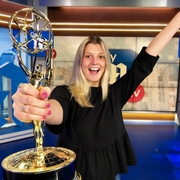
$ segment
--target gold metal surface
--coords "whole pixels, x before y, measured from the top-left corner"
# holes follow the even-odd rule
[[[15,12],[10,18],[9,23],[9,32],[13,45],[16,50],[18,57],[19,64],[24,71],[28,77],[29,81],[32,85],[38,89],[42,86],[49,86],[53,75],[53,68],[52,51],[53,35],[51,29],[51,24],[49,20],[46,15],[41,12],[34,9],[35,8],[29,7],[31,8],[24,8],[20,10]],[[42,123],[39,121],[33,120],[34,128],[34,134],[36,141],[36,166],[37,168],[45,166],[45,159],[43,149],[43,137],[44,135],[42,129]],[[34,59],[33,66],[31,70],[27,68],[21,56],[22,52],[29,54],[34,55]],[[45,64],[45,68],[40,64],[36,64],[36,58],[37,54],[46,50]],[[18,167],[21,169],[21,166],[29,166],[29,158],[27,163],[22,164]],[[16,26],[16,34],[14,34],[13,27]],[[44,30],[47,34],[47,37],[43,37]]]
[[[53,75],[52,43],[52,38],[51,25],[49,20],[43,13],[36,10],[32,8],[25,8],[15,12],[11,17],[9,23],[10,36],[17,53],[20,66],[28,77],[29,82],[37,89],[41,88],[43,86],[49,86]],[[42,128],[44,124],[40,121],[32,120],[34,127],[34,133],[36,144],[36,148],[20,151],[10,155],[2,161],[2,166],[5,171],[7,171],[7,177],[10,178],[9,174],[21,174],[29,176],[39,174],[41,178],[42,174],[56,171],[57,179],[58,177],[58,173],[62,172],[60,170],[70,166],[72,172],[74,177],[73,180],[82,180],[81,175],[73,169],[76,156],[74,152],[68,149],[60,147],[43,147],[43,136],[44,136]],[[33,55],[35,57],[33,62],[32,69],[28,69],[24,63],[21,56],[22,52]],[[41,52],[46,50],[45,65],[44,67],[42,64],[36,64],[36,55]],[[47,31],[49,35],[47,39],[42,35],[42,31]],[[36,42],[34,47],[30,48],[29,43]],[[15,26],[17,30],[15,35],[13,29],[11,28]],[[19,15],[24,15],[24,18],[19,18]],[[29,19],[30,16],[33,19]],[[72,167],[70,165],[72,162]],[[29,39],[27,38],[29,35]]]
[[[6,170],[16,173],[44,173],[53,171],[61,169],[67,166],[73,162],[74,162],[75,158],[76,158],[76,154],[72,151],[68,149],[59,147],[47,147],[43,148],[43,154],[45,161],[44,165],[40,167],[37,167],[36,164],[37,153],[35,148],[31,149],[29,149],[17,152],[17,153],[12,154],[4,159],[2,162],[2,167]],[[80,177],[80,174],[78,174],[76,175]]]
[[[79,172],[75,171],[75,176],[73,180],[82,180],[82,178]]]

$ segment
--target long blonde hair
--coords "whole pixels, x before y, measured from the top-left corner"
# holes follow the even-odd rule
[[[80,106],[85,107],[93,107],[93,106],[90,101],[91,92],[91,88],[90,85],[87,80],[82,71],[81,65],[84,54],[84,51],[86,47],[89,43],[100,44],[103,50],[103,52],[105,56],[106,63],[106,67],[105,71],[102,76],[100,82],[102,90],[102,101],[103,101],[107,98],[108,92],[108,85],[110,73],[110,55],[108,50],[105,44],[101,38],[97,36],[90,36],[83,41],[78,48],[78,49],[75,56],[72,73],[68,86],[69,84],[69,89],[72,95],[78,103]]]

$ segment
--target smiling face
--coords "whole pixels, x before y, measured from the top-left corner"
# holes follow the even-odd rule
[[[106,68],[106,62],[104,54],[102,48],[100,44],[89,43],[85,48],[82,62],[81,67],[82,67],[82,71],[87,80],[90,84],[90,86],[94,87],[98,87],[100,85],[100,81],[103,74]]]

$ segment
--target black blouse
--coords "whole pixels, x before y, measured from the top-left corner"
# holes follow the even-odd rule
[[[141,82],[151,73],[159,57],[154,57],[146,53],[144,46],[141,51],[133,62],[131,67],[126,74],[117,81],[111,85],[109,85],[109,92],[106,101],[102,102],[102,94],[101,87],[91,87],[91,101],[95,108],[84,108],[79,105],[71,95],[66,85],[58,86],[53,90],[50,96],[50,99],[56,99],[62,106],[64,115],[63,118],[63,123],[59,125],[47,125],[50,130],[54,133],[59,134],[59,138],[57,146],[64,147],[73,150],[76,154],[75,168],[82,176],[82,180],[114,180],[117,173],[127,173],[127,165],[136,165],[136,158],[129,137],[125,128],[122,116],[122,109],[124,105],[128,100]]]

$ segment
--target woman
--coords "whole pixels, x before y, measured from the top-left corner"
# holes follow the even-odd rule
[[[75,57],[73,71],[68,85],[58,86],[51,92],[49,87],[44,87],[39,91],[30,84],[21,84],[16,93],[11,97],[14,101],[13,105],[15,117],[24,122],[31,122],[32,119],[40,121],[45,121],[50,131],[59,135],[59,139],[57,145],[61,147],[65,147],[74,151],[77,156],[75,164],[75,168],[82,175],[82,179],[87,180],[111,180],[118,179],[118,173],[127,173],[127,165],[136,165],[136,158],[129,138],[123,122],[121,110],[137,87],[152,71],[158,59],[158,55],[180,27],[180,13],[178,13],[170,22],[152,41],[147,47],[143,47],[141,51],[133,62],[132,66],[129,70],[123,77],[113,84],[109,86],[108,81],[110,73],[110,64],[109,53],[102,39],[98,37],[90,37],[86,39],[80,44]]]

